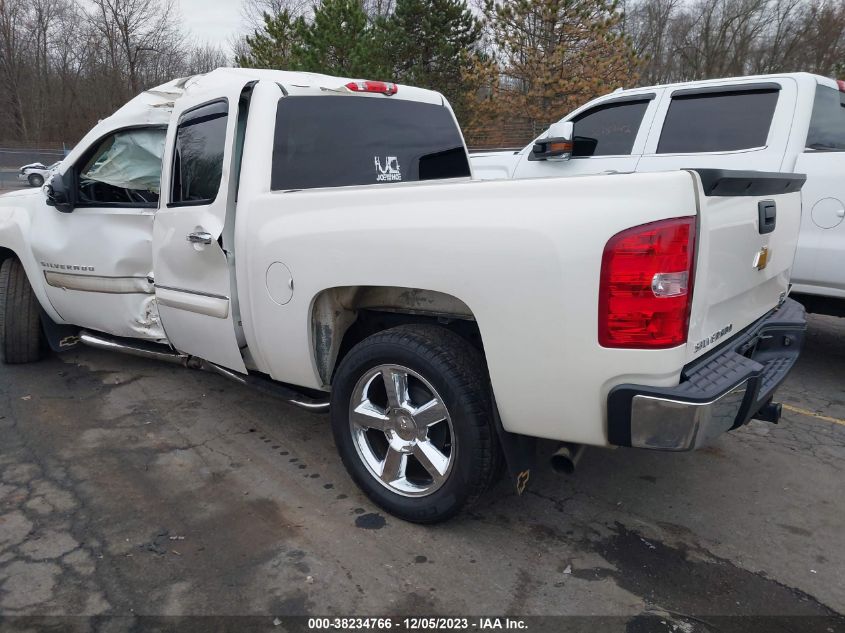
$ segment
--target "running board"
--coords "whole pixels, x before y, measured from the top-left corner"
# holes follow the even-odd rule
[[[330,405],[330,400],[328,396],[324,398],[315,398],[299,392],[292,388],[269,379],[251,375],[244,375],[207,361],[202,361],[202,368],[217,373],[234,381],[262,392],[279,398],[300,408],[313,412],[323,413],[328,412]]]
[[[293,388],[262,377],[241,374],[204,360],[174,351],[164,345],[126,339],[113,338],[83,330],[79,334],[79,342],[92,348],[123,353],[143,358],[179,364],[185,367],[196,368],[214,372],[241,384],[279,398],[302,409],[313,412],[328,412],[330,404],[329,397],[317,398],[298,392]]]
[[[163,345],[123,339],[112,338],[90,332],[82,329],[79,334],[79,342],[87,346],[103,350],[120,352],[138,357],[179,364],[187,366],[190,358],[188,355],[178,353]]]

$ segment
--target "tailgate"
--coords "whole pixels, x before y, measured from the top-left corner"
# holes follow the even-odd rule
[[[687,361],[694,360],[736,334],[777,306],[787,294],[800,226],[801,212],[801,187],[806,179],[804,175],[794,174],[708,169],[689,170],[697,185],[699,223],[696,250],[696,265],[687,349]]]

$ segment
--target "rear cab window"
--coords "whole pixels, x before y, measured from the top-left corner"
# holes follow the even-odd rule
[[[766,145],[780,90],[778,84],[768,84],[757,87],[749,86],[716,89],[708,88],[676,91],[673,95],[663,126],[657,148],[659,154],[723,152],[760,148]]]
[[[806,148],[811,150],[832,151],[845,151],[845,93],[833,88],[822,85],[817,85],[810,125],[806,142]]]
[[[277,110],[271,177],[271,190],[287,190],[379,184],[470,177],[470,169],[468,159],[460,133],[450,111],[441,105],[389,98],[352,95],[322,95],[318,96],[290,96],[280,99]]]
[[[647,108],[654,95],[649,95],[641,99],[627,99],[622,102],[615,101],[599,105],[575,116],[570,120],[574,123],[573,157],[612,156],[630,155]]]

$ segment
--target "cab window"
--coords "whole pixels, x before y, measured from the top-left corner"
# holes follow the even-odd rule
[[[720,152],[765,147],[778,98],[779,88],[765,88],[746,90],[729,90],[673,95],[658,144],[657,154]]]
[[[845,151],[845,93],[826,86],[817,86],[810,126],[806,143],[806,149],[828,151]]]
[[[106,206],[155,208],[159,200],[162,158],[165,142],[166,128],[136,128],[118,131],[104,138],[91,149],[82,159],[77,170],[76,185],[76,206]]]
[[[573,156],[577,157],[630,155],[639,129],[651,97],[647,99],[605,103],[573,117],[574,131]]]
[[[170,206],[209,204],[216,199],[220,187],[226,142],[226,134],[228,118],[228,105],[226,101],[217,101],[196,108],[182,115],[177,129]]]
[[[284,190],[361,185],[377,185],[403,182],[470,177],[470,170],[467,155],[459,129],[450,111],[441,105],[391,98],[336,95],[283,97],[278,103],[272,163],[271,190]]]

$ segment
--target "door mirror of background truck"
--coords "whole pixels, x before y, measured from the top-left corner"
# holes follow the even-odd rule
[[[572,156],[574,126],[572,122],[557,122],[550,127],[545,137],[537,141],[532,150],[532,155],[535,160],[546,160],[550,159],[559,160],[567,160]]]

